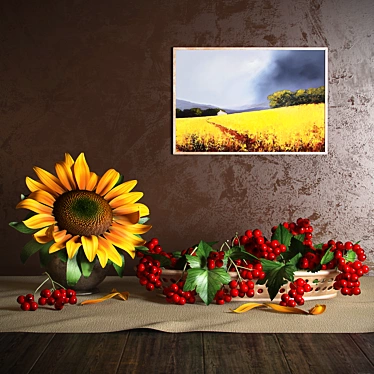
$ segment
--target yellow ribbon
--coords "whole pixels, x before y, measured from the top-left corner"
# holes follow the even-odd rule
[[[118,298],[124,300],[124,301],[128,300],[129,296],[129,292],[119,292],[115,289],[112,289],[111,293],[107,294],[107,295],[102,297],[98,299],[94,299],[88,300],[81,302],[81,305],[85,305],[99,303],[104,301],[115,297],[118,296]]]
[[[246,303],[233,310],[234,309],[229,309],[235,313],[244,313],[258,307],[267,307],[271,308],[276,311],[283,313],[299,314],[310,315],[318,315],[323,313],[326,309],[326,305],[316,305],[308,311],[293,307],[282,306],[278,304],[268,303],[261,304],[257,303]]]

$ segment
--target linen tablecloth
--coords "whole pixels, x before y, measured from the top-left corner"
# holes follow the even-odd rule
[[[339,294],[336,298],[325,300],[307,301],[302,308],[307,310],[317,304],[324,304],[328,307],[322,315],[301,315],[283,314],[267,309],[254,309],[244,314],[236,314],[229,311],[245,303],[241,299],[222,306],[214,304],[206,306],[201,302],[181,306],[168,304],[159,292],[150,292],[138,284],[138,278],[131,276],[121,278],[112,276],[106,278],[100,286],[98,294],[78,297],[78,305],[66,305],[60,312],[49,306],[41,307],[35,311],[22,311],[16,300],[18,295],[32,293],[46,276],[1,276],[0,281],[0,332],[76,333],[91,333],[108,332],[144,328],[174,333],[178,332],[205,331],[241,333],[357,333],[374,332],[374,277],[365,276],[361,278],[362,295],[356,296],[343,296]],[[95,299],[110,293],[114,287],[120,292],[127,291],[131,294],[127,301],[112,299],[97,304],[79,305],[84,300]]]

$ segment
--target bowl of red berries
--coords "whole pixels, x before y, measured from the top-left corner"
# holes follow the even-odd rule
[[[208,305],[214,302],[219,305],[238,300],[276,301],[283,306],[293,307],[303,305],[305,301],[332,298],[337,296],[339,292],[343,295],[356,296],[361,293],[359,278],[369,272],[369,267],[364,264],[366,257],[364,249],[358,243],[329,240],[327,243],[313,244],[313,228],[308,219],[299,218],[296,222],[286,222],[272,227],[270,240],[258,229],[246,230],[243,235],[236,235],[230,240],[224,242],[218,249],[214,247],[217,243],[203,241],[182,251],[164,252],[157,238],[153,238],[142,247],[137,247],[137,255],[140,259],[135,271],[141,285],[149,291],[160,290],[168,303],[181,305],[193,303],[199,300]]]

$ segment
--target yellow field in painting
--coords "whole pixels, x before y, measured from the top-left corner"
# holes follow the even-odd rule
[[[176,120],[176,146],[182,150],[192,136],[202,142],[214,139],[214,143],[240,142],[241,139],[247,139],[247,145],[241,145],[240,151],[292,151],[297,144],[307,145],[308,150],[320,151],[325,142],[325,109],[324,104],[308,104],[288,107],[210,117],[185,118]],[[245,149],[248,145],[248,138],[252,141],[251,149]]]

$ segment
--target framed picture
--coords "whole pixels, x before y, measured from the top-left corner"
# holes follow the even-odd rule
[[[327,154],[327,48],[178,48],[173,48],[173,154],[178,155],[280,154]]]

